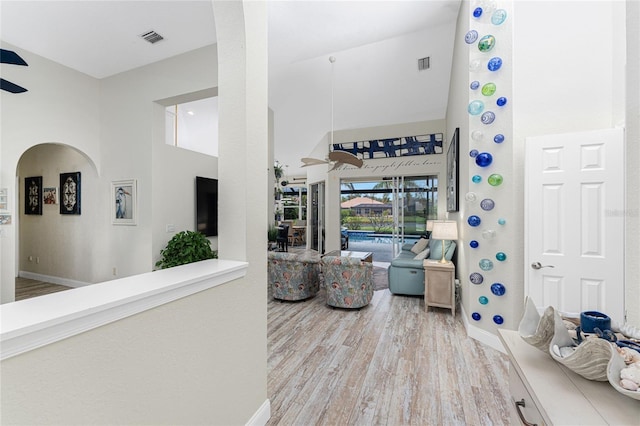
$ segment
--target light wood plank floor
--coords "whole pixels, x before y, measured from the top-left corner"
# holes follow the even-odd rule
[[[431,308],[425,314],[423,298],[393,295],[387,290],[376,291],[370,305],[359,311],[332,309],[325,305],[324,289],[315,298],[301,302],[281,302],[271,299],[268,304],[268,396],[271,402],[271,418],[268,425],[509,425],[508,357],[468,337],[458,313],[454,319],[448,309]]]
[[[18,277],[15,281],[15,300],[17,301],[52,293],[67,290],[72,288],[66,286],[48,283],[41,281]]]

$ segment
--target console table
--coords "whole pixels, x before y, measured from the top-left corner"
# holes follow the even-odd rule
[[[436,260],[426,259],[422,262],[425,270],[425,290],[424,295],[425,299],[425,312],[431,306],[447,308],[452,309],[452,314],[455,318],[455,267],[452,262],[442,263]]]
[[[585,379],[554,360],[547,354],[525,342],[515,330],[498,330],[499,336],[510,358],[509,379],[510,390],[513,406],[518,414],[514,414],[513,424],[562,425],[640,425],[640,402],[619,393],[607,382],[598,382]]]

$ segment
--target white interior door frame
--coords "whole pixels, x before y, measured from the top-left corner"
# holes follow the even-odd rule
[[[531,297],[540,310],[548,306],[573,316],[585,310],[596,310],[606,313],[616,322],[624,324],[624,216],[615,213],[624,210],[624,130],[618,128],[586,132],[539,136],[526,138],[525,207],[525,294]]]

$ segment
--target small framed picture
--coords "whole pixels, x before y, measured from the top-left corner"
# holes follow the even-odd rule
[[[25,178],[25,214],[30,215],[42,215],[42,196],[43,192],[42,183],[42,176],[35,177],[29,177]]]
[[[60,189],[61,195],[60,210],[60,214],[77,215],[81,215],[81,172],[74,172],[70,173],[60,173]]]
[[[126,180],[113,181],[111,187],[111,197],[109,205],[112,213],[112,223],[115,225],[137,225],[137,206],[136,202],[137,196],[137,183],[135,179]]]
[[[51,205],[58,204],[58,188],[56,187],[45,187],[43,190],[43,201],[45,205]]]

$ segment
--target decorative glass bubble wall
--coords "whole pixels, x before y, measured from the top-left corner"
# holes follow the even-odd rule
[[[510,185],[512,151],[509,147],[512,135],[510,62],[511,58],[511,35],[507,0],[477,0],[471,4],[468,31],[465,36],[465,41],[469,48],[469,79],[468,83],[469,101],[467,108],[469,120],[469,150],[470,190],[466,195],[465,221],[468,250],[469,275],[467,279],[471,297],[469,317],[471,323],[488,323],[494,327],[500,327],[507,320],[509,287],[513,284],[504,279],[509,260],[506,233],[509,209],[505,202],[505,188]]]

